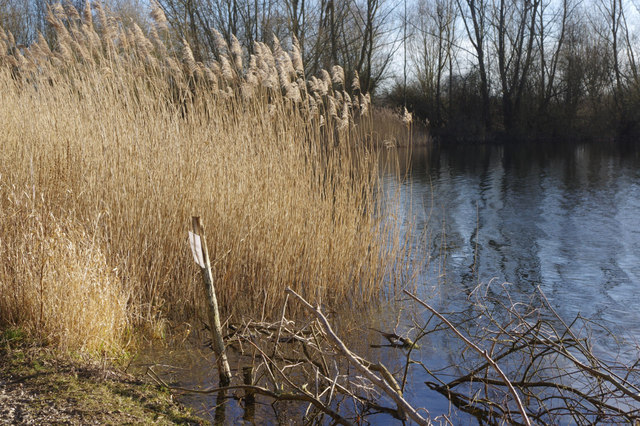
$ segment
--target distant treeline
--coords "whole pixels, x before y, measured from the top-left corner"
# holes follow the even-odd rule
[[[640,51],[639,3],[632,4],[621,0],[422,0],[410,24],[413,30],[407,64],[413,77],[406,83],[397,82],[387,96],[389,102],[397,104],[407,103],[418,116],[429,120],[432,133],[447,140],[510,139],[550,139],[587,138],[606,139],[636,137],[640,135],[640,84],[638,58]]]
[[[256,40],[270,45],[276,37],[285,45],[292,45],[297,38],[308,77],[337,64],[344,66],[347,82],[358,75],[361,87],[389,105],[408,108],[417,119],[428,120],[433,136],[451,140],[489,140],[502,138],[604,138],[635,137],[640,135],[640,77],[637,60],[640,53],[640,3],[632,0],[413,0],[156,0],[166,15],[174,39],[184,39],[192,46],[195,60],[206,62],[218,58],[221,53],[215,34],[218,30],[230,44],[236,34],[248,59],[253,54]],[[56,36],[46,22],[46,10],[53,0],[0,0],[0,25],[12,31],[18,43],[31,44],[41,32],[49,42]],[[120,25],[138,25],[145,32],[149,30],[149,0],[104,0],[105,6],[119,16]],[[87,0],[65,0],[81,11]]]

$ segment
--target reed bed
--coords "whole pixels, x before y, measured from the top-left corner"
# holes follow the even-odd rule
[[[429,124],[428,120],[425,121],[415,120],[412,114],[408,112],[406,108],[399,110],[378,106],[373,108],[370,114],[370,118],[372,125],[368,127],[370,137],[379,144],[387,148],[404,148],[423,147],[429,145],[432,141],[429,130]]]
[[[235,40],[229,47],[220,37],[219,57],[206,63],[196,61],[187,43],[172,39],[161,11],[153,8],[154,25],[146,31],[120,24],[96,2],[80,13],[70,6],[55,5],[48,20],[55,31],[55,43],[41,39],[28,48],[16,46],[10,33],[0,31],[0,265],[0,324],[18,326],[58,347],[98,352],[119,350],[135,328],[156,330],[166,321],[194,321],[203,311],[201,281],[186,241],[191,215],[201,215],[205,224],[218,296],[224,316],[273,317],[281,307],[285,289],[288,285],[312,302],[354,306],[376,300],[385,290],[385,279],[398,265],[402,243],[389,244],[393,223],[381,219],[376,151],[365,134],[370,127],[369,98],[354,85],[348,95],[340,66],[306,81],[295,40],[287,52],[276,39],[273,49],[258,43],[255,56],[247,57]]]

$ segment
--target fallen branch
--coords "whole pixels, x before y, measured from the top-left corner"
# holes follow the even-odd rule
[[[486,350],[480,348],[467,338],[450,322],[446,318],[433,308],[413,294],[403,289],[404,293],[438,317],[443,322],[462,340],[470,347],[483,356],[487,361],[496,371],[508,388],[514,399],[525,425],[530,426],[531,423],[523,405],[517,392],[505,374],[498,365],[489,355]]]
[[[293,290],[287,287],[286,292],[296,298],[310,311],[315,315],[320,322],[333,345],[369,380],[382,390],[398,405],[399,411],[403,412],[412,420],[421,425],[431,425],[430,421],[421,416],[401,395],[397,383],[393,387],[386,381],[382,379],[372,372],[371,369],[362,364],[359,358],[351,352],[341,340],[337,337],[327,319],[318,308],[315,308]],[[383,373],[386,377],[385,370],[388,374],[388,370],[383,366],[378,364],[377,369]]]
[[[234,390],[244,390],[270,397],[278,401],[294,401],[309,402],[321,411],[330,416],[339,424],[350,426],[352,423],[309,394],[305,393],[278,392],[256,385],[231,385],[227,386],[205,389],[194,389],[171,386],[167,389],[188,393],[205,394],[211,394]]]

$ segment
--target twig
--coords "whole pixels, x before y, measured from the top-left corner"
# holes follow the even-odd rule
[[[282,313],[279,325],[272,355],[272,357],[274,357],[277,351],[279,341],[281,333],[283,323],[285,319],[285,315],[288,299],[288,295],[286,295],[282,310]]]
[[[606,373],[589,366],[581,362],[574,356],[567,351],[561,352],[577,366],[587,371],[597,377],[607,381],[612,384],[623,393],[636,401],[640,401],[640,389],[614,373],[603,365],[598,358],[593,355],[589,350],[579,343],[579,339],[575,335],[571,329],[554,309],[539,286],[538,291],[544,300],[547,306],[554,315],[564,326],[567,331],[582,349],[582,353],[588,358],[591,363],[603,369]],[[624,384],[619,382],[620,379]]]
[[[211,388],[202,390],[179,387],[167,387],[171,390],[189,393],[204,394],[209,394],[234,390],[246,390],[267,396],[280,401],[284,400],[309,402],[326,414],[330,416],[339,424],[347,426],[351,426],[352,423],[328,407],[311,395],[307,393],[298,393],[276,392],[260,386],[254,385],[233,385],[221,387]]]
[[[327,319],[318,308],[315,308],[293,290],[287,287],[286,292],[296,298],[309,310],[317,317],[334,346],[370,381],[380,388],[398,405],[399,409],[414,421],[421,425],[431,425],[430,421],[421,416],[401,395],[398,391],[394,389],[384,380],[379,377],[361,363],[359,359],[346,346],[337,336],[332,329]],[[396,382],[396,388],[399,389]]]
[[[437,311],[419,298],[406,290],[402,291],[415,301],[430,311],[449,327],[454,333],[470,347],[482,355],[492,366],[500,376],[508,388],[513,397],[524,422],[528,426],[532,425],[523,405],[517,392],[505,374],[496,363],[489,355],[486,350],[483,350],[476,345],[462,334],[456,327]]]

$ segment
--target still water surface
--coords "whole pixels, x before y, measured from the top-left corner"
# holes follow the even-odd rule
[[[384,178],[387,193],[399,193],[391,203],[401,204],[398,214],[415,232],[422,230],[426,236],[421,241],[427,265],[419,279],[422,296],[443,311],[467,310],[469,296],[479,283],[501,286],[506,282],[512,295],[523,298],[533,294],[539,286],[563,320],[572,321],[578,314],[598,321],[630,341],[622,347],[621,360],[632,363],[640,356],[634,342],[640,341],[640,146],[602,143],[564,145],[534,144],[499,146],[472,146],[436,147],[400,152],[399,170],[409,170],[406,179],[398,179],[398,173],[388,172]],[[447,413],[455,423],[474,423],[474,419],[451,409],[444,398],[425,389],[424,381],[432,378],[416,369],[410,381],[413,403],[428,408],[432,417]],[[430,368],[444,367],[450,360],[447,355],[463,349],[455,339],[441,336],[426,343],[417,355]],[[594,351],[604,355],[618,348],[610,336],[594,334]]]
[[[615,332],[640,341],[640,148],[633,145],[591,144],[560,145],[528,144],[524,145],[437,147],[398,151],[391,171],[383,172],[383,179],[395,218],[416,236],[420,261],[425,265],[416,283],[421,296],[442,311],[466,310],[468,303],[467,297],[480,282],[498,286],[507,281],[512,295],[532,295],[538,285],[562,317],[569,321],[579,314],[603,322]],[[415,406],[425,407],[432,418],[444,414],[457,424],[475,423],[475,419],[454,409],[443,396],[426,388],[424,382],[431,379],[421,368],[411,368],[405,394]],[[359,339],[346,338],[361,355],[369,343],[384,344],[384,340],[368,328],[408,330],[424,312],[396,305],[383,310],[361,329]],[[420,340],[421,347],[411,355],[433,370],[449,365],[462,349],[459,341],[446,333]],[[174,372],[175,385],[211,387],[211,360],[204,354],[182,372]],[[402,371],[404,350],[387,348],[367,356],[381,359],[393,371]],[[295,422],[295,410],[283,418],[267,404],[256,417],[262,422]],[[193,394],[187,401],[204,415],[214,416],[215,400]],[[228,407],[226,422],[241,422],[244,415],[239,407]],[[596,350],[607,352],[610,338],[595,335]],[[376,415],[367,419],[374,424],[389,424],[395,421],[387,415]],[[637,349],[629,344],[622,358],[638,359]]]
[[[427,245],[432,265],[422,279],[431,282],[437,281],[464,292],[478,283],[494,280],[511,283],[518,291],[530,293],[538,284],[562,316],[570,318],[578,313],[622,326],[640,339],[640,148],[633,145],[601,144],[568,145],[533,144],[506,146],[464,146],[418,150],[403,154],[411,166],[410,178],[401,183],[390,177],[386,177],[388,186],[400,185],[403,192],[410,193],[412,208],[404,211],[414,216],[415,226],[430,229]]]

